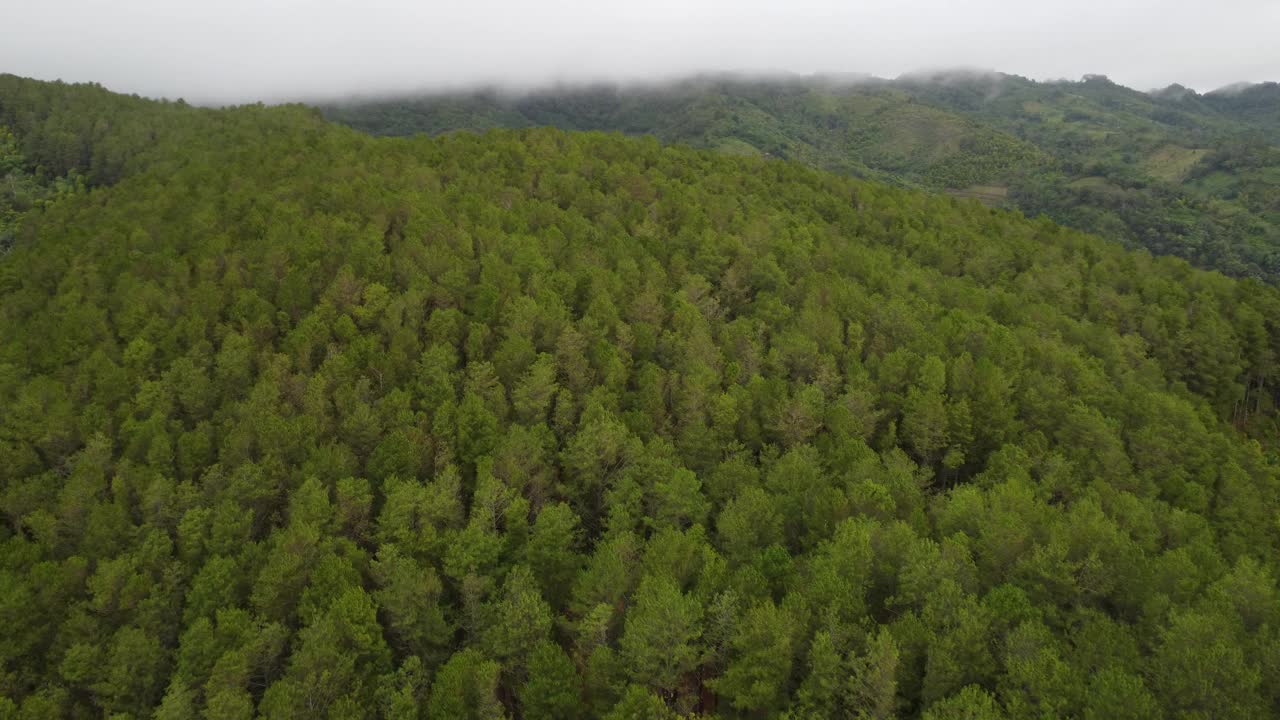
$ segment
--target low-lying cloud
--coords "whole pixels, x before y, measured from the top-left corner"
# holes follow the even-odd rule
[[[755,0],[582,0],[430,2],[419,0],[222,0],[214,3],[185,0],[55,0],[36,2],[8,0],[0,24],[0,71],[41,78],[99,82],[114,90],[207,103],[319,99],[404,91],[459,89],[479,84],[518,88],[565,82],[658,80],[707,71],[823,73],[864,73],[889,77],[926,68],[962,66],[994,69],[1040,79],[1104,73],[1117,82],[1143,89],[1178,83],[1202,91],[1241,81],[1280,80],[1280,4],[1272,0],[1223,0],[1210,4],[1185,0],[972,0],[792,0],[784,3]]]

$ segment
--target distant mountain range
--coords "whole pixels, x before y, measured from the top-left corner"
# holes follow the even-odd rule
[[[325,117],[380,136],[549,125],[568,129],[617,131],[736,154],[763,155],[793,159],[846,174],[978,199],[989,204],[1013,207],[1160,254],[1173,254],[1228,274],[1280,282],[1280,85],[1269,83],[1235,85],[1202,94],[1178,84],[1145,93],[1119,85],[1098,74],[1076,81],[1039,82],[1008,74],[961,71],[914,74],[889,80],[857,75],[753,78],[718,74],[652,85],[562,87],[516,94],[487,90],[354,101],[320,106]]]

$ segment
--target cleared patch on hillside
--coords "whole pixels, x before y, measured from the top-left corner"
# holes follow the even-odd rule
[[[723,138],[716,143],[715,150],[725,154],[737,156],[757,156],[761,155],[761,151],[754,146],[742,140],[735,138]]]
[[[947,190],[948,194],[954,197],[975,199],[989,206],[1000,206],[1007,200],[1009,190],[1007,186],[987,185],[974,185],[963,189]]]
[[[1153,153],[1144,161],[1143,166],[1147,173],[1156,178],[1167,182],[1178,183],[1182,182],[1198,162],[1209,153],[1209,149],[1195,149],[1169,144],[1161,147]]]
[[[1021,105],[1023,111],[1030,114],[1041,115],[1048,113],[1049,109],[1044,103],[1033,100],[1026,100]]]

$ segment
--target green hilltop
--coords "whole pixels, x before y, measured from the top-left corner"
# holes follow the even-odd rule
[[[798,160],[832,171],[971,198],[1037,215],[1159,254],[1178,255],[1199,266],[1280,283],[1280,94],[1275,83],[1238,87],[1201,95],[1177,85],[1147,94],[1120,86],[1099,75],[1076,82],[1038,82],[998,73],[954,72],[907,76],[894,80],[805,77],[762,79],[713,76],[666,84],[625,87],[569,87],[514,94],[487,92],[419,96],[323,105],[326,117],[378,135],[436,134],[452,130],[544,126],[655,135],[658,139],[739,154],[760,154]]]
[[[311,718],[1082,718],[1263,717],[1280,713],[1280,473],[1275,389],[1280,387],[1280,291],[973,201],[855,178],[749,152],[712,152],[621,135],[542,128],[376,139],[297,106],[209,110],[114,95],[101,88],[0,77],[0,122],[12,135],[10,176],[39,189],[65,185],[15,214],[11,245],[0,264],[0,717]],[[968,120],[946,121],[1001,148],[995,157],[1040,157],[1028,142]],[[918,119],[921,137],[944,114],[889,95],[871,101]],[[991,183],[1004,168],[958,164]],[[931,140],[892,157],[936,152]]]

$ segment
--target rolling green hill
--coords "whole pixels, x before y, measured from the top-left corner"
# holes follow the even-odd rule
[[[903,184],[938,189],[1002,180],[1026,165],[1038,165],[1050,160],[1027,143],[956,114],[913,102],[911,96],[901,90],[835,82],[749,81],[707,78],[667,85],[623,89],[603,87],[549,91],[517,96],[483,92],[323,107],[326,117],[378,135],[438,134],[452,130],[552,126],[575,130],[599,130],[652,135],[666,142],[676,142],[738,154],[751,154],[795,159],[840,172],[895,180]]]
[[[1277,415],[1280,291],[967,200],[851,178],[780,159],[663,145],[654,139],[544,128],[375,139],[298,106],[206,110],[0,75],[0,121],[14,136],[20,174],[36,183],[83,179],[17,217],[12,248],[0,264],[0,717],[311,718],[789,718],[1264,717],[1280,712],[1280,472]]]
[[[1228,115],[1268,134],[1273,143],[1280,142],[1280,83],[1273,82],[1237,85],[1209,93],[1201,98],[1202,102],[1224,114]]]
[[[753,81],[729,77],[698,79],[662,86],[544,90],[520,96],[491,93],[403,98],[323,106],[326,117],[378,135],[436,134],[450,130],[551,125],[568,129],[614,130],[733,153],[755,153],[798,160],[829,170],[968,197],[1038,215],[1155,253],[1181,256],[1203,267],[1280,283],[1280,149],[1276,148],[1280,106],[1274,82],[1202,95],[1178,86],[1147,94],[1122,87],[1098,75],[1076,82],[1039,82],[990,72],[905,76],[897,80],[802,78]]]

